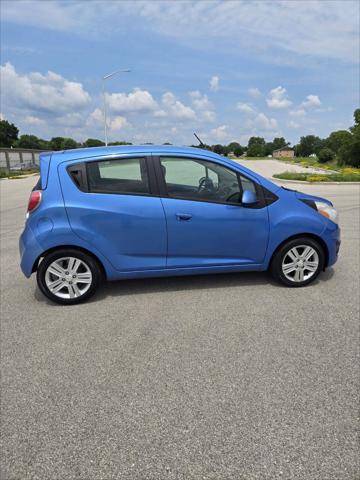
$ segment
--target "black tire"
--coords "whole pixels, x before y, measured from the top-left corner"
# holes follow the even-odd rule
[[[315,240],[309,237],[300,237],[288,241],[277,250],[274,255],[271,262],[270,269],[272,275],[275,280],[287,286],[295,288],[305,286],[313,282],[324,268],[325,262],[325,255],[322,246]],[[303,245],[310,247],[316,251],[319,260],[317,268],[309,278],[302,281],[293,281],[288,279],[285,275],[282,268],[283,261],[289,251],[295,247],[305,246]]]
[[[76,249],[65,248],[63,249],[59,249],[48,254],[43,258],[38,267],[37,272],[37,281],[39,288],[44,295],[51,300],[56,303],[64,305],[74,305],[83,302],[91,297],[96,291],[100,283],[103,276],[99,263],[90,255]],[[85,293],[80,296],[73,298],[61,298],[50,291],[46,283],[46,273],[49,266],[54,262],[54,261],[64,257],[72,257],[79,260],[85,264],[91,273],[90,285]]]

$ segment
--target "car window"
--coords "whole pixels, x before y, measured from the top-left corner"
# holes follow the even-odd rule
[[[89,191],[96,193],[103,193],[146,194],[150,193],[149,184],[146,166],[145,159],[141,158],[133,158],[129,159],[116,159],[107,161],[91,162],[87,164]]]
[[[213,162],[200,159],[171,157],[161,157],[160,160],[168,193],[170,197],[214,202],[229,203],[239,203],[241,196],[241,186],[240,186],[237,173],[223,166]]]
[[[239,175],[242,189],[242,191],[249,190],[256,194],[257,193],[255,183],[250,180],[242,175]]]

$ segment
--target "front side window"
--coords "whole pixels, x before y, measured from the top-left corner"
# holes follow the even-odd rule
[[[256,192],[256,186],[252,181],[233,171],[223,166],[216,163],[200,159],[171,157],[160,157],[162,171],[164,176],[167,190],[170,197],[212,202],[229,203],[240,203],[242,192],[247,189]]]
[[[87,163],[87,170],[89,191],[95,193],[141,194],[150,194],[148,177],[146,165],[144,158],[124,158],[105,161],[91,162]]]

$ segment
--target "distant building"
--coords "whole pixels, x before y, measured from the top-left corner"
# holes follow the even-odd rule
[[[284,147],[277,150],[275,150],[272,152],[272,156],[276,158],[277,157],[287,157],[291,158],[295,157],[295,150],[289,147]]]

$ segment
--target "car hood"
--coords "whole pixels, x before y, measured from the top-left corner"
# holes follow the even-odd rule
[[[325,198],[308,194],[306,193],[295,191],[294,192],[294,193],[298,199],[305,199],[314,201],[318,201],[326,203],[329,205],[333,206],[332,202],[329,200]]]

